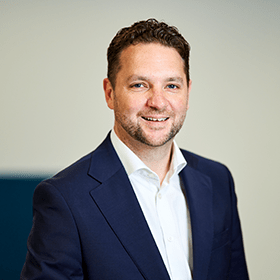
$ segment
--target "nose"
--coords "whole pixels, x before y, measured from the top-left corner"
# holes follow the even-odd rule
[[[163,92],[160,90],[153,90],[152,92],[151,90],[150,96],[148,98],[147,102],[147,106],[148,106],[155,109],[160,110],[161,110],[165,109],[167,105],[167,101],[165,97]]]

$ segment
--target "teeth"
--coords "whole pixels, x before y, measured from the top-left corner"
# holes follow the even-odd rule
[[[159,122],[167,120],[169,118],[158,118],[160,119],[154,118],[145,118],[145,117],[143,118],[149,121],[155,121]]]

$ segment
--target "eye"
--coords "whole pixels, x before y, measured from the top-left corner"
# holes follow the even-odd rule
[[[167,85],[167,88],[171,89],[175,89],[180,88],[176,85],[174,84],[171,84]]]
[[[143,84],[139,83],[137,83],[130,86],[133,88],[139,88],[143,87]]]
[[[136,83],[131,83],[129,86],[129,87],[132,91],[141,92],[142,92],[148,89],[149,87],[147,83],[143,82],[134,82]]]

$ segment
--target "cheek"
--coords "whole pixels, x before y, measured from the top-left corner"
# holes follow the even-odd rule
[[[144,107],[145,105],[145,101],[144,103],[141,99],[137,98],[130,98],[126,100],[126,110],[131,113],[136,113],[136,114],[141,111]]]
[[[177,101],[172,103],[173,110],[175,113],[182,114],[186,113],[186,112],[188,109],[188,100],[186,98],[182,98],[178,100]]]
[[[121,100],[118,100],[117,105],[117,110],[120,114],[125,115],[131,117],[132,117],[137,114],[140,110],[139,106],[139,102],[136,101],[132,99],[125,99]],[[116,106],[115,107],[116,109]]]

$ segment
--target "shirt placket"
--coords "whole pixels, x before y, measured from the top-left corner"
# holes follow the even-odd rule
[[[168,269],[170,273],[172,280],[190,280],[191,276],[190,271],[186,257],[179,238],[180,237],[177,231],[176,220],[173,216],[168,199],[168,193],[167,188],[163,186],[159,190],[156,196],[156,207],[162,231],[165,246],[168,260]]]

